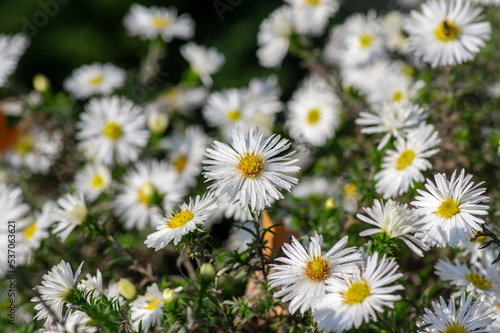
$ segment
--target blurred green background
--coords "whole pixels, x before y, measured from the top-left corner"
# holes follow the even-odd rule
[[[59,90],[63,81],[75,67],[94,62],[111,62],[125,69],[138,68],[141,59],[146,53],[148,44],[136,37],[128,37],[121,21],[135,1],[127,0],[5,0],[0,2],[0,33],[11,33],[24,32],[31,37],[31,44],[20,62],[14,78],[22,86],[27,90],[31,88],[32,77],[39,72],[49,77],[55,89]],[[144,0],[137,3],[147,6],[175,6],[179,13],[189,13],[196,22],[196,31],[194,39],[197,43],[209,46],[216,46],[226,57],[226,63],[222,71],[215,76],[214,90],[226,87],[247,85],[250,78],[269,74],[275,71],[260,67],[255,55],[257,34],[260,23],[276,8],[282,5],[284,1],[272,0],[261,1],[239,0],[182,0],[162,1]],[[168,80],[176,84],[187,64],[180,55],[178,50],[183,41],[174,39],[168,47],[166,58],[162,61],[162,66],[169,74]],[[340,21],[354,11],[365,11],[370,7],[385,11],[396,6],[394,1],[349,0],[344,2],[334,20]],[[293,87],[301,74],[295,59],[286,59],[280,72],[280,81],[285,91]],[[226,5],[230,8],[222,14],[222,21],[215,7],[217,3]]]

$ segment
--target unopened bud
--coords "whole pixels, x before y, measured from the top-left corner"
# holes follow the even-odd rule
[[[127,279],[123,278],[118,281],[118,289],[120,294],[127,299],[130,300],[134,299],[136,297],[137,293],[136,287]]]
[[[336,208],[336,205],[333,199],[334,198],[328,198],[325,203],[325,208],[328,209],[332,209]]]
[[[212,264],[204,263],[200,268],[200,276],[201,280],[208,282],[212,281],[214,279],[215,275],[215,269],[213,265]]]
[[[49,89],[50,85],[50,82],[46,76],[42,74],[36,74],[33,79],[33,85],[34,89],[40,93],[44,93],[45,92]]]
[[[168,125],[169,121],[168,117],[165,113],[157,111],[153,111],[149,113],[147,124],[148,122],[148,127],[152,133],[157,134],[162,134],[166,129]]]

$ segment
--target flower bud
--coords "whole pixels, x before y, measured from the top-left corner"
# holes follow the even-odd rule
[[[130,300],[134,299],[136,297],[137,293],[136,287],[127,279],[123,278],[118,281],[118,289],[120,294],[127,299]]]
[[[36,74],[33,79],[33,85],[34,89],[40,93],[44,93],[45,92],[49,89],[50,85],[50,82],[46,76],[42,74]]]
[[[155,110],[150,112],[147,121],[148,127],[152,133],[157,134],[161,134],[165,131],[168,126],[169,122],[168,116],[164,113]]]

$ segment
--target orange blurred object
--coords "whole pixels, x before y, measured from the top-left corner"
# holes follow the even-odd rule
[[[16,127],[12,128],[9,128],[6,116],[0,111],[0,153],[3,153],[5,151],[14,144],[19,136],[20,132]]]
[[[272,254],[272,250],[280,249],[283,245],[285,243],[289,242],[290,238],[293,234],[286,230],[285,226],[282,221],[278,221],[279,225],[272,228],[273,233],[269,232],[265,233],[264,237],[264,241],[267,241],[266,246],[266,250],[265,248],[264,254],[269,256]],[[263,229],[270,228],[274,224],[266,210],[263,210],[261,214],[262,220]]]

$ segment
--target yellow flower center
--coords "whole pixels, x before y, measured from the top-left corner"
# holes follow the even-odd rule
[[[354,183],[348,183],[344,188],[344,196],[347,197],[352,197],[356,195],[356,184]]]
[[[144,204],[148,205],[152,203],[153,196],[155,195],[156,190],[153,184],[149,182],[143,185],[142,185],[138,192],[138,200]]]
[[[103,130],[103,134],[107,137],[112,140],[116,140],[120,138],[122,134],[122,130],[121,126],[113,122],[107,122]]]
[[[180,174],[184,169],[186,166],[188,159],[186,155],[181,155],[174,159],[173,158],[172,164],[176,169]]]
[[[154,16],[152,19],[152,24],[154,28],[159,29],[163,29],[169,26],[171,22],[166,18],[158,16]]]
[[[160,304],[160,302],[154,298],[153,297],[149,297],[149,301],[152,302],[148,304],[146,308],[148,310],[153,310],[159,306]]]
[[[319,4],[320,0],[305,0],[308,5],[312,5],[315,6]]]
[[[236,166],[243,175],[247,177],[254,178],[259,175],[262,171],[264,167],[265,160],[263,158],[262,154],[256,154],[254,150],[249,154],[248,152],[244,152],[242,156],[239,156],[239,162]]]
[[[449,326],[446,323],[447,328],[443,331],[438,331],[441,333],[467,333],[467,332],[464,327],[458,324],[454,323]]]
[[[367,48],[372,44],[373,40],[373,35],[365,33],[366,34],[362,34],[359,38],[359,41],[361,48]]]
[[[92,179],[91,181],[91,185],[93,188],[97,188],[101,187],[104,183],[104,182],[103,178],[99,175],[95,175]]]
[[[413,150],[407,150],[402,153],[401,154],[397,160],[396,167],[397,170],[402,170],[410,166],[415,156],[415,154]]]
[[[26,155],[28,153],[32,150],[33,146],[33,141],[31,137],[29,136],[25,136],[21,138],[16,142],[15,147],[16,151],[22,156]]]
[[[396,102],[401,100],[403,96],[403,93],[400,91],[396,91],[393,96],[393,101],[397,101]]]
[[[450,218],[460,212],[460,210],[456,202],[452,199],[448,199],[444,201],[443,201],[439,207],[438,208],[437,213],[439,213],[442,217],[446,218]]]
[[[226,115],[227,115],[227,117],[231,122],[235,122],[239,120],[241,117],[241,112],[239,110],[233,109],[231,110],[229,110]]]
[[[370,288],[366,282],[367,281],[361,281],[363,282],[359,282],[352,284],[344,294],[345,300],[344,302],[349,305],[352,305],[360,303],[364,301],[366,297],[370,296]]]
[[[444,20],[437,28],[435,31],[435,34],[438,39],[444,42],[446,42],[454,40],[458,38],[460,31],[460,26],[455,25],[455,23]]]
[[[471,270],[470,273],[465,275],[466,279],[477,287],[483,290],[488,290],[492,288],[492,284],[490,280],[483,277],[476,273]]]
[[[413,76],[415,75],[415,71],[414,68],[409,65],[405,64],[404,63],[403,69],[403,73],[408,76]]]
[[[178,228],[183,226],[193,218],[194,216],[191,210],[187,209],[189,210],[181,211],[176,213],[175,212],[173,217],[168,221],[165,223],[167,224],[169,228],[173,229]]]
[[[314,108],[310,110],[307,117],[307,122],[312,125],[316,124],[319,121],[320,117],[320,113],[318,109],[316,108]]]
[[[104,76],[102,74],[98,74],[98,75],[91,77],[88,82],[90,86],[97,86],[103,83],[104,79]]]
[[[35,222],[24,229],[24,239],[27,240],[31,238],[35,232],[37,228],[36,223]]]
[[[313,281],[322,281],[326,279],[328,275],[329,271],[330,265],[325,258],[319,255],[314,255],[312,260],[309,261],[305,269],[305,273],[308,278]]]

